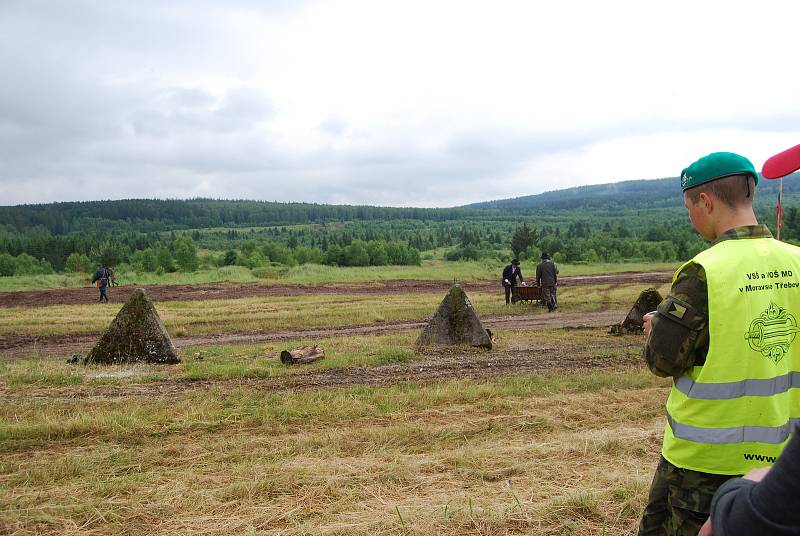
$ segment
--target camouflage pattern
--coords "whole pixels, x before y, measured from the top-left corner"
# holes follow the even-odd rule
[[[643,536],[659,535],[680,536],[696,535],[709,515],[712,497],[717,489],[725,482],[735,476],[709,474],[676,467],[662,457],[654,475],[647,506],[639,526],[638,535]]]
[[[762,224],[757,224],[755,225],[737,227],[727,231],[710,243],[710,247],[722,241],[729,239],[756,238],[772,238],[773,236],[771,232],[767,226]]]
[[[658,307],[659,313],[652,318],[652,329],[645,346],[644,357],[651,371],[660,376],[679,376],[690,367],[704,364],[709,348],[707,281],[705,271],[700,265],[691,262],[685,265],[675,280],[668,296]],[[696,535],[708,516],[712,497],[718,486],[734,476],[709,474],[676,467],[662,457],[654,476],[647,505],[639,529],[638,535]],[[721,235],[711,245],[730,239],[763,238],[773,236],[765,225],[736,227]],[[686,308],[685,321],[680,322],[670,319],[666,313],[671,303]]]
[[[679,376],[690,367],[704,364],[709,344],[707,283],[704,269],[700,265],[690,262],[681,271],[673,284],[668,297],[663,304],[670,299],[689,306],[694,314],[694,320],[688,325],[670,321],[661,314],[655,315],[652,320],[652,330],[644,349],[644,358],[652,373],[662,377]],[[724,233],[710,244],[712,246],[727,239],[739,239],[773,237],[765,225],[754,225],[734,228]]]

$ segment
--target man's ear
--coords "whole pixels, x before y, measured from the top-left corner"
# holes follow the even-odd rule
[[[706,210],[709,215],[713,210],[715,205],[713,196],[710,195],[706,192],[701,192],[699,195],[699,202],[702,203]]]

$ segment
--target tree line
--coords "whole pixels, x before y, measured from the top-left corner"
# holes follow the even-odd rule
[[[596,209],[545,210],[517,209],[404,209],[200,200],[184,201],[131,200],[110,202],[62,203],[0,208],[0,265],[0,275],[77,271],[100,262],[111,265],[126,264],[145,270],[193,270],[197,266],[221,266],[232,264],[255,267],[271,264],[289,265],[311,263],[350,266],[390,264],[418,264],[423,255],[443,255],[446,260],[508,260],[509,253],[521,258],[535,258],[545,251],[561,262],[679,261],[688,259],[705,246],[690,226],[683,206],[611,209],[609,204]],[[783,240],[800,241],[800,219],[795,202],[790,195],[785,198]],[[756,207],[759,218],[774,227],[774,203],[761,189]],[[263,218],[301,223],[274,225],[243,225]],[[191,223],[214,224],[233,221],[231,225],[182,229]],[[591,186],[568,193],[570,200]],[[646,186],[635,184],[637,193]],[[327,218],[345,217],[354,219],[331,220]],[[187,250],[195,251],[194,258],[186,254]]]
[[[409,219],[424,221],[443,221],[482,218],[491,213],[484,210],[461,208],[405,208],[297,203],[283,203],[262,201],[198,199],[182,200],[131,199],[127,200],[51,203],[0,207],[0,225],[9,226],[18,231],[39,227],[57,235],[90,231],[101,228],[111,231],[133,231],[146,232],[200,228],[258,226],[276,226],[343,221],[364,221],[368,222]]]

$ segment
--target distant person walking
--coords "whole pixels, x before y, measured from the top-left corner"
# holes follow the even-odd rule
[[[504,268],[502,276],[502,282],[505,292],[505,301],[506,305],[510,304],[513,300],[513,292],[517,285],[517,277],[521,283],[524,281],[519,265],[520,264],[518,259],[513,259],[510,264]]]
[[[557,308],[556,291],[558,269],[557,265],[553,262],[548,253],[543,252],[541,256],[541,262],[537,265],[536,272],[536,284],[542,288],[542,300],[550,312]]]
[[[110,274],[109,270],[100,264],[92,280],[92,284],[97,284],[100,293],[99,302],[108,302],[107,290],[109,283]]]

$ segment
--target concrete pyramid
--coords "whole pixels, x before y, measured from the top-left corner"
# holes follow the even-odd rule
[[[453,345],[471,345],[491,349],[492,345],[491,339],[473,308],[469,299],[462,288],[458,285],[453,285],[439,306],[429,323],[423,330],[417,341],[418,347],[432,344]]]
[[[177,352],[157,312],[143,288],[136,288],[128,301],[119,312],[99,341],[87,356],[86,363],[116,364],[134,362],[163,363],[171,364],[180,362]]]

